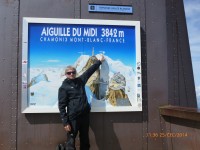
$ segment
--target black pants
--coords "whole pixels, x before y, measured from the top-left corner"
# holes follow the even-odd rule
[[[67,150],[76,150],[75,145],[75,139],[79,131],[80,145],[80,150],[89,150],[90,146],[89,141],[89,113],[86,114],[82,115],[78,118],[75,120],[70,121],[71,123],[72,131],[68,133],[67,134]]]

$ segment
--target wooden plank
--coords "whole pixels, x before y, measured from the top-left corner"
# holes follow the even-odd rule
[[[185,107],[173,106],[169,105],[167,106],[163,106],[158,109],[160,109],[160,113],[161,115],[174,117],[186,119],[190,120],[199,121],[200,121],[200,110],[196,108],[191,108]]]

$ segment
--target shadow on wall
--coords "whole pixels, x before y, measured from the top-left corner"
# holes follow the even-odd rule
[[[142,126],[136,123],[142,123],[143,121],[142,112],[123,112],[119,113],[117,112],[111,113],[113,112],[108,112],[106,113],[91,113],[90,122],[90,127],[92,131],[90,131],[90,137],[91,149],[106,150],[110,149],[111,150],[123,150],[125,146],[130,146],[130,144],[125,145],[125,143],[127,143],[127,139],[123,138],[126,137],[130,138],[128,140],[133,139],[134,139],[134,137],[138,136],[137,133],[133,134],[135,130],[135,128],[139,126],[141,127]]]
[[[46,124],[50,123],[57,124],[62,124],[60,117],[60,115],[58,114],[49,113],[45,114],[41,114],[37,113],[38,114],[25,114],[25,116],[30,124]]]

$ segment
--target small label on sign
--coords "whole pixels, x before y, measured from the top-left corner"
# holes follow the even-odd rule
[[[117,13],[126,13],[131,14],[133,13],[133,9],[132,6],[128,6],[112,5],[101,5],[93,4],[89,4],[88,7],[88,11],[91,12],[102,12]]]

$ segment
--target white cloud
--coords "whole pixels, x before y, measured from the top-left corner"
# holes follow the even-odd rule
[[[44,61],[42,62],[53,63],[57,63],[61,61],[59,60],[46,60],[48,61]]]
[[[200,86],[196,87],[196,94],[199,98],[200,96]]]
[[[188,31],[190,46],[191,53],[193,66],[193,70],[195,77],[195,83],[196,85],[200,85],[200,79],[198,83],[196,83],[197,79],[200,75],[199,67],[200,61],[200,16],[199,18],[200,12],[200,1],[198,0],[184,0],[185,13],[186,17]]]
[[[198,108],[200,108],[200,86],[199,86],[197,87],[196,88],[196,94],[197,98]]]
[[[199,72],[200,68],[199,70],[200,66],[200,60],[195,60],[197,61],[193,61],[192,63],[194,70],[193,69],[195,80],[195,82],[196,86],[200,86],[200,77],[199,79],[200,75],[200,70]]]
[[[185,11],[187,22],[188,31],[190,44],[191,54],[192,52],[192,57],[199,57],[200,59],[200,35],[199,37],[200,31],[200,16],[199,18],[200,12],[200,1],[198,0],[184,0]]]
[[[199,7],[200,7],[200,3],[199,0],[184,0],[185,10],[186,14],[187,12],[188,17],[193,16],[193,14],[198,14],[196,13],[200,12]]]
[[[200,75],[200,68],[199,70],[200,62],[200,25],[200,16],[199,18],[200,12],[200,0],[184,0],[185,13],[187,22],[188,33],[189,37],[190,47],[192,59],[193,68],[195,83],[196,89],[196,93],[198,106],[200,109],[200,79],[198,78]]]

